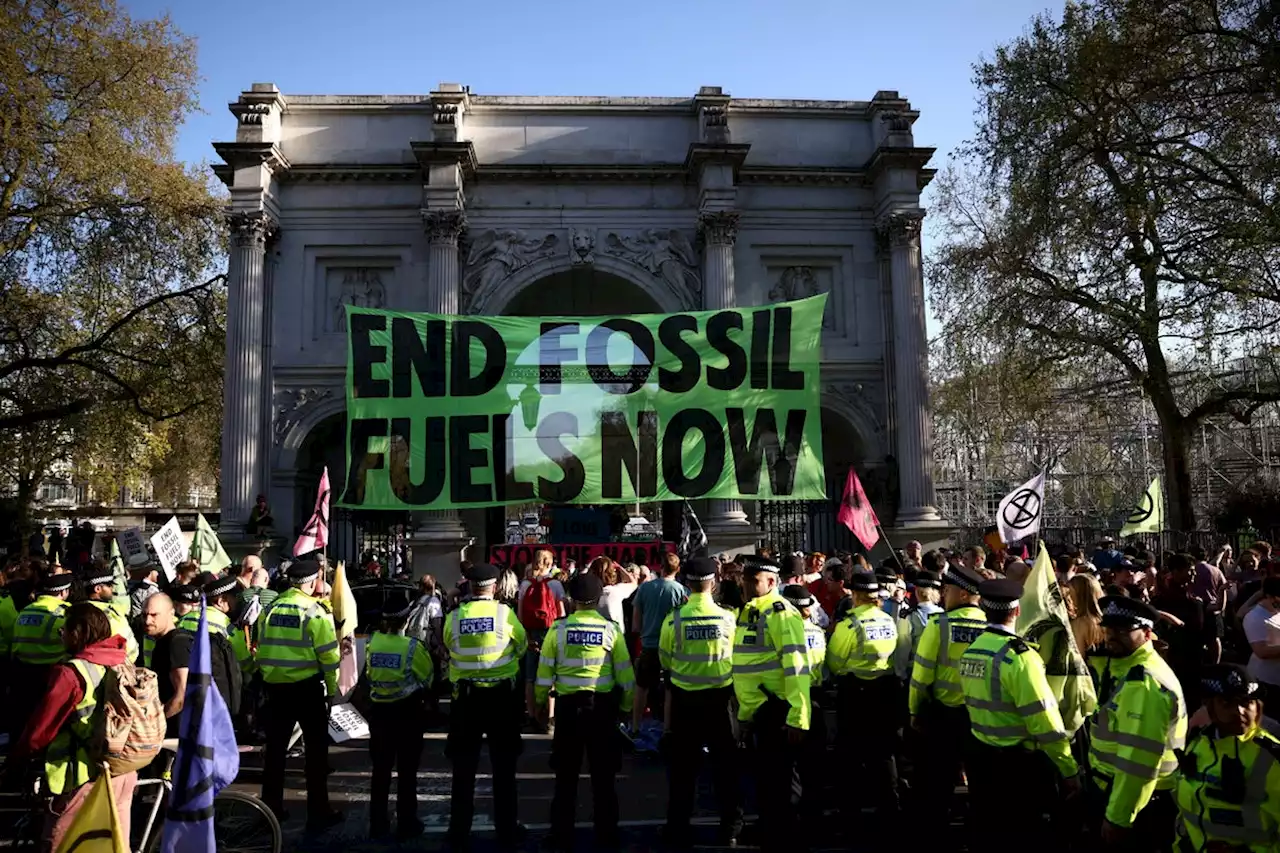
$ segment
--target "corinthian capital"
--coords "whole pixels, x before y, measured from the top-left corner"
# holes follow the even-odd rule
[[[460,210],[440,210],[434,211],[423,209],[422,214],[425,229],[430,243],[443,242],[456,245],[466,227],[466,221],[464,212]]]
[[[877,225],[877,229],[881,236],[888,241],[890,247],[895,248],[909,246],[918,242],[920,236],[923,214],[916,212],[893,212],[882,218]]]
[[[740,214],[732,211],[701,212],[698,221],[698,230],[708,245],[731,245],[735,243]]]
[[[247,246],[265,247],[266,242],[277,234],[278,228],[277,224],[269,215],[262,211],[255,211],[246,213],[233,213],[228,216],[228,225],[231,233],[233,245],[242,247]]]

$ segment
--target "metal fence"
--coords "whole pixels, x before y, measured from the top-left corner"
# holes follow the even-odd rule
[[[384,576],[391,577],[397,570],[411,568],[411,555],[406,536],[412,525],[409,512],[381,511],[359,511],[336,508],[331,511],[330,538],[328,552],[330,561],[345,560],[348,566],[360,566],[374,558],[384,567]]]

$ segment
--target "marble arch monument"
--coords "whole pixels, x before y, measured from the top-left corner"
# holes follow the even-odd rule
[[[310,510],[316,472],[298,470],[307,437],[342,413],[345,358],[342,303],[442,313],[497,314],[539,302],[541,289],[560,281],[554,314],[600,313],[615,296],[664,311],[762,304],[824,292],[831,294],[824,325],[824,409],[858,445],[856,461],[870,482],[897,482],[879,495],[881,517],[900,533],[921,539],[944,527],[934,505],[920,245],[920,193],[934,174],[927,166],[934,149],[916,147],[911,128],[918,114],[896,91],[879,91],[868,102],[732,98],[718,87],[703,87],[692,97],[543,97],[482,95],[446,82],[428,94],[399,96],[285,95],[270,83],[257,83],[228,106],[238,122],[234,141],[213,144],[223,163],[213,168],[229,189],[231,233],[221,504],[224,537],[234,541],[259,493],[267,493],[281,534],[288,536]],[[413,517],[414,560],[456,562],[459,547],[476,532],[451,513],[423,513]],[[712,500],[703,517],[715,548],[754,542],[753,507]]]

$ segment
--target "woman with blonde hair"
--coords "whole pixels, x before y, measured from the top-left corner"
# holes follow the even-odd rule
[[[587,571],[601,580],[604,588],[598,603],[599,612],[621,629],[625,628],[625,616],[622,603],[635,592],[638,586],[632,573],[619,565],[608,557],[603,555],[594,559],[589,565]]]
[[[1088,663],[1096,681],[1100,681],[1102,668],[1105,664],[1105,632],[1101,625],[1102,614],[1099,602],[1103,592],[1100,582],[1089,573],[1074,574],[1065,586],[1065,599],[1071,622],[1071,628],[1077,647]]]

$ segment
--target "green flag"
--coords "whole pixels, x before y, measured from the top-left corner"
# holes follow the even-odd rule
[[[1048,682],[1055,694],[1066,731],[1071,734],[1080,728],[1097,707],[1097,697],[1089,670],[1081,650],[1076,646],[1065,601],[1045,545],[1041,541],[1038,555],[1024,586],[1016,628],[1019,635],[1034,644],[1044,663]]]
[[[128,595],[128,577],[117,541],[113,535],[111,542],[109,554],[109,561],[114,576],[113,587],[113,594],[117,600]]]
[[[218,574],[231,565],[232,561],[226,553],[217,536],[203,515],[198,513],[197,527],[191,542],[190,558],[197,562],[201,571],[208,571]]]
[[[1120,531],[1121,537],[1142,533],[1159,533],[1163,528],[1164,503],[1159,477],[1155,477]]]

